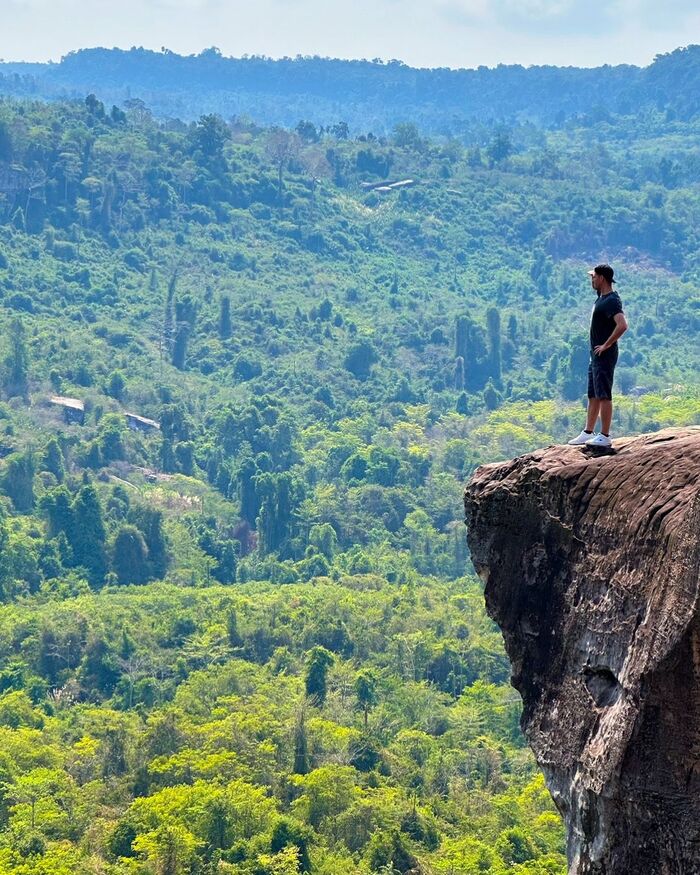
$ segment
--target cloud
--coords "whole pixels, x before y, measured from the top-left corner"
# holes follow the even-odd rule
[[[684,28],[696,15],[697,7],[693,0],[666,0],[662,5],[655,0],[550,0],[437,0],[437,6],[446,20],[468,27],[487,26],[512,35],[530,33],[542,30],[553,35],[589,32],[591,40],[604,37],[607,28],[621,33],[629,28],[650,32],[660,26],[667,30]]]

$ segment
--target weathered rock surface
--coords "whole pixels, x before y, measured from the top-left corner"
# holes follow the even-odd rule
[[[501,627],[513,670],[512,682],[525,702],[522,726],[567,825],[570,875],[697,875],[700,870],[700,450],[700,426],[615,441],[617,454],[596,456],[581,448],[555,446],[505,462],[481,467],[470,481],[464,499],[472,561],[484,580],[488,612]]]

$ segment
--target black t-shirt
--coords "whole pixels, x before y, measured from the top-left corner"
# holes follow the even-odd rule
[[[623,312],[622,303],[618,293],[614,291],[604,295],[600,295],[594,305],[591,313],[590,336],[591,348],[605,343],[613,332],[616,326],[614,316]],[[616,347],[615,343],[611,349]]]

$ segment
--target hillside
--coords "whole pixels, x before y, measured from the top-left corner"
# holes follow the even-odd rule
[[[616,114],[636,116],[641,112],[662,109],[668,119],[694,120],[700,111],[700,46],[690,46],[659,57],[646,69],[623,64],[590,69],[543,66],[526,68],[517,65],[461,70],[411,68],[399,61],[351,61],[314,57],[271,59],[263,57],[228,58],[213,48],[191,56],[133,48],[129,51],[103,48],[85,49],[68,54],[58,63],[40,64],[0,63],[0,94],[58,99],[95,93],[104,103],[121,105],[127,99],[142,99],[159,116],[196,120],[203,112],[251,118],[260,124],[290,126],[305,118],[325,128],[345,121],[355,133],[372,131],[376,135],[389,134],[396,124],[411,120],[425,133],[464,137],[476,121],[484,124],[530,122],[545,128],[558,127],[572,117],[591,116],[600,121]]]
[[[563,828],[517,725],[520,710],[499,633],[484,614],[481,585],[468,562],[460,507],[463,484],[477,465],[564,440],[580,429],[592,294],[586,270],[604,257],[614,262],[630,327],[621,344],[615,433],[634,433],[699,422],[700,267],[696,125],[656,110],[594,124],[583,118],[550,132],[525,124],[479,132],[482,144],[432,140],[409,122],[382,138],[300,124],[292,131],[202,114],[196,122],[158,121],[142,102],[109,108],[93,95],[84,100],[0,102],[0,322],[3,339],[0,417],[0,735],[0,869],[20,873],[325,873],[420,872],[561,875],[565,868]]]

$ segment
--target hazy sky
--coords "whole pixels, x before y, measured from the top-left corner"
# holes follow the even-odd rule
[[[700,41],[700,2],[696,0],[341,0],[111,0],[0,0],[0,58],[7,60],[56,60],[72,49],[97,46],[168,48],[182,54],[196,53],[209,46],[218,46],[225,55],[264,54],[271,56],[306,54],[350,58],[399,58],[412,65],[463,67],[509,63],[591,66],[607,63],[649,64],[655,54]]]

